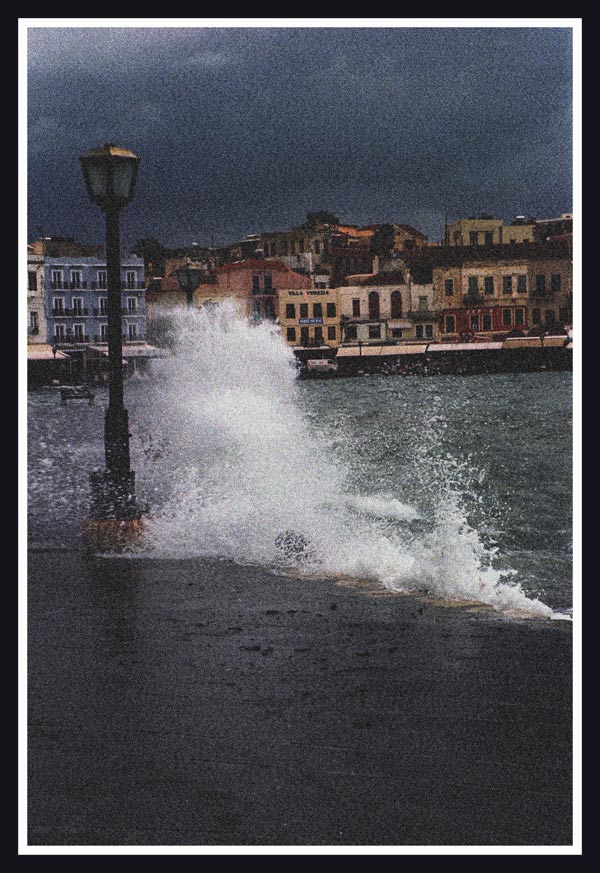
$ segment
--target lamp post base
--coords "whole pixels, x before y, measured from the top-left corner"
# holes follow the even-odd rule
[[[143,530],[142,510],[137,503],[135,496],[135,474],[132,470],[124,474],[118,474],[108,470],[101,470],[90,473],[91,496],[90,518],[82,522],[82,529],[85,549],[87,553],[106,552],[120,553],[140,543]]]
[[[86,553],[90,556],[96,554],[118,554],[126,552],[139,545],[142,539],[144,522],[142,518],[124,520],[110,519],[88,519],[81,522],[83,541]]]

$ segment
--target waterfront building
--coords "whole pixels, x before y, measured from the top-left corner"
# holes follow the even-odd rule
[[[28,345],[36,345],[47,344],[47,326],[45,304],[44,255],[34,252],[33,245],[28,245],[27,250],[27,339]]]
[[[260,251],[252,258],[237,262],[222,265],[215,270],[216,287],[214,292],[222,298],[235,297],[245,300],[247,316],[255,321],[268,320],[276,320],[279,315],[279,291],[284,288],[307,289],[312,287],[311,278],[295,272],[280,260],[265,260]]]
[[[347,285],[338,288],[338,294],[342,335],[341,342],[351,344],[376,344],[391,341],[395,342],[415,336],[414,325],[408,314],[411,309],[410,292],[406,272],[402,270],[352,276],[347,277]]]
[[[481,215],[455,221],[448,225],[446,229],[446,244],[452,246],[476,246],[483,245],[490,246],[502,243],[502,231],[503,223],[501,219],[496,219],[491,216]]]
[[[329,289],[305,288],[303,289],[287,289],[279,291],[279,317],[282,335],[292,347],[337,347],[340,341],[340,320],[338,294],[339,289]]]
[[[510,332],[524,332],[532,328],[550,330],[570,326],[572,319],[572,263],[570,246],[562,241],[540,244],[492,246],[488,248],[469,247],[437,250],[437,262],[433,268],[434,305],[439,314],[440,338],[454,341],[464,335],[504,336]]]
[[[80,376],[88,369],[88,365],[108,356],[107,271],[105,258],[80,256],[79,257],[44,257],[44,279],[46,295],[47,342],[70,356],[74,375]],[[146,315],[144,269],[143,259],[134,256],[125,256],[121,263],[123,358],[141,357],[139,344],[145,345],[146,333]]]

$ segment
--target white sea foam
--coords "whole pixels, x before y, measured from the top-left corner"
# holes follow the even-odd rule
[[[538,599],[530,598],[511,578],[511,570],[497,568],[497,553],[468,522],[464,507],[465,479],[462,463],[442,451],[443,415],[431,416],[423,433],[414,466],[426,465],[428,486],[435,489],[435,503],[429,519],[418,508],[403,502],[401,493],[351,493],[353,449],[342,440],[336,451],[320,429],[317,420],[304,412],[298,389],[294,355],[275,328],[267,324],[253,325],[236,316],[233,305],[227,302],[210,311],[180,310],[172,315],[176,337],[173,357],[154,362],[153,380],[135,398],[141,408],[133,411],[132,420],[146,422],[138,437],[142,452],[136,462],[139,482],[144,481],[154,512],[147,525],[146,550],[161,557],[217,556],[270,566],[294,565],[300,572],[343,575],[374,580],[391,590],[424,592],[451,600],[476,601],[508,613],[552,617],[552,610]],[[283,551],[276,538],[289,531],[308,547]]]

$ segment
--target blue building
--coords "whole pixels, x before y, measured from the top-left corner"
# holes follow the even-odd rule
[[[44,267],[45,277],[48,342],[61,349],[76,351],[90,345],[108,343],[107,300],[108,298],[106,261],[90,257],[46,257]],[[143,259],[129,255],[122,260],[121,282],[122,292],[122,331],[124,344],[146,341],[146,306]]]

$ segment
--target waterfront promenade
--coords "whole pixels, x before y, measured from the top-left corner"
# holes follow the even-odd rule
[[[76,551],[38,551],[29,556],[29,844],[40,845],[566,845],[571,844],[571,624],[561,621],[509,621],[482,609],[450,608],[372,588],[345,587],[332,581],[292,579],[226,562],[108,559],[87,561]]]

